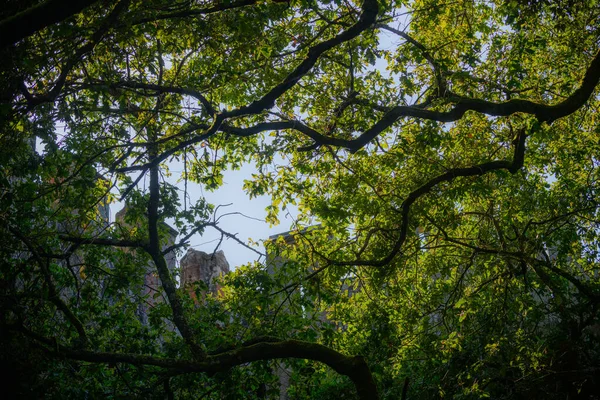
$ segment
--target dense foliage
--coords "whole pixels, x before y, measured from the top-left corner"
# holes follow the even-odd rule
[[[7,389],[24,398],[279,398],[281,370],[290,377],[286,395],[293,399],[566,398],[597,398],[600,352],[600,214],[600,125],[598,120],[600,64],[600,5],[597,0],[461,0],[445,3],[436,1],[328,0],[36,1],[9,1],[0,12],[0,227],[0,359],[9,372]],[[186,197],[189,184],[216,191],[223,183],[223,172],[253,164],[258,171],[243,188],[252,196],[271,195],[265,218],[276,225],[280,211],[294,204],[299,210],[291,244],[281,241],[266,243],[270,257],[239,268],[221,280],[219,293],[209,295],[205,287],[179,288],[165,261],[166,220],[180,232],[172,248],[181,254],[192,236],[219,228],[219,209],[202,199],[191,206]],[[144,324],[138,316],[140,304],[151,300],[140,288],[148,265],[160,277],[162,289]],[[125,219],[107,224],[101,210],[119,199],[128,205]],[[183,166],[179,186],[165,180],[173,163]]]

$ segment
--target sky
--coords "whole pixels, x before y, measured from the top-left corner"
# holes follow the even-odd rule
[[[252,174],[258,172],[252,165],[246,164],[239,171],[225,171],[222,186],[214,192],[203,190],[199,184],[188,184],[188,190],[192,204],[202,195],[206,200],[216,206],[221,205],[216,215],[223,215],[229,213],[243,213],[223,216],[219,222],[219,227],[228,232],[234,234],[243,242],[266,240],[269,236],[289,231],[298,211],[292,206],[280,214],[280,224],[272,227],[264,221],[265,209],[270,203],[270,197],[265,195],[251,199],[243,190],[244,180],[251,178]],[[238,266],[259,259],[258,254],[244,247],[232,239],[225,238],[218,249],[223,251],[232,269]],[[213,229],[208,229],[201,235],[196,235],[191,239],[190,246],[195,249],[210,253],[214,252],[221,236],[219,232]],[[264,245],[254,246],[259,252],[264,253]],[[183,190],[183,181],[179,186]]]
[[[219,206],[216,216],[221,216],[218,226],[226,232],[236,235],[239,240],[245,243],[252,241],[259,243],[253,246],[260,254],[265,252],[261,240],[267,240],[270,236],[289,231],[297,214],[297,209],[291,206],[279,215],[280,224],[276,226],[270,226],[264,219],[265,209],[270,203],[270,197],[265,195],[251,199],[243,190],[244,180],[251,178],[252,174],[258,172],[252,165],[246,164],[240,170],[224,172],[223,184],[219,189],[212,191],[203,190],[202,186],[192,182],[188,182],[188,205],[193,204],[202,197],[215,206]],[[209,254],[222,249],[232,270],[238,266],[260,259],[259,254],[241,245],[232,239],[226,238],[219,244],[221,234],[215,229],[207,228],[203,234],[196,234],[189,240],[189,247]],[[184,188],[184,182],[177,183],[182,167],[178,169],[178,165],[169,165],[170,169],[173,173],[171,177],[165,178],[168,182],[175,185],[183,192]],[[110,221],[115,222],[115,214],[123,208],[124,202],[115,202],[110,204]],[[143,178],[140,185],[143,189],[146,183]],[[173,221],[166,220],[170,225],[174,228]],[[180,193],[182,202],[184,195]],[[180,235],[176,240],[181,240]]]

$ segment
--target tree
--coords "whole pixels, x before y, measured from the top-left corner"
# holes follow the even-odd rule
[[[295,398],[480,398],[559,398],[592,396],[597,385],[599,302],[598,137],[600,10],[596,1],[462,1],[446,4],[425,0],[402,2],[222,1],[81,2],[57,11],[52,0],[7,8],[0,29],[12,33],[2,44],[2,189],[0,198],[2,225],[2,362],[17,374],[12,388],[22,396],[75,397],[123,396],[233,398],[277,397],[275,366],[284,361],[293,379],[288,394]],[[283,260],[273,275],[259,262],[243,266],[221,280],[222,293],[195,303],[167,268],[165,252],[184,249],[191,237],[216,228],[225,238],[236,236],[219,228],[219,209],[203,200],[187,204],[187,182],[215,191],[222,183],[223,172],[251,162],[259,171],[244,187],[250,195],[270,194],[266,218],[275,225],[279,211],[292,204],[300,210],[292,244],[267,242],[268,252]],[[141,324],[134,311],[145,299],[138,290],[146,264],[157,270],[165,299],[152,309],[148,324]],[[106,224],[99,212],[101,203],[118,199],[127,203],[126,222]],[[184,190],[164,179],[175,162],[182,163]],[[164,221],[176,225],[180,240],[167,249]],[[14,23],[35,14],[35,25]],[[304,229],[317,220],[319,229]]]

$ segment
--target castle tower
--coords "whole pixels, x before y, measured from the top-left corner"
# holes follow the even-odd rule
[[[181,275],[181,287],[186,288],[192,298],[196,301],[196,294],[193,289],[192,285],[196,282],[203,282],[208,287],[208,291],[213,294],[218,294],[220,289],[214,279],[230,272],[230,268],[222,249],[212,254],[210,254],[190,248],[185,255],[180,261]]]

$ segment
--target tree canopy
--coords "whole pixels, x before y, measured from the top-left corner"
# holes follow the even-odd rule
[[[290,375],[284,395],[291,399],[597,398],[600,352],[600,214],[600,125],[598,120],[600,65],[600,5],[597,0],[478,1],[282,0],[80,1],[9,1],[0,12],[0,253],[0,360],[9,373],[9,389],[21,397],[76,398],[280,398],[278,370]],[[183,289],[164,256],[171,250],[182,255],[191,238],[212,230],[245,246],[250,245],[218,225],[224,211],[202,199],[189,205],[188,184],[218,191],[226,170],[255,166],[256,171],[243,187],[250,196],[270,195],[272,201],[264,216],[273,225],[286,207],[297,206],[299,215],[287,240],[264,241],[268,255],[219,279],[219,291],[210,295],[202,284]],[[148,265],[161,281],[161,291],[151,295],[140,290]],[[106,222],[105,207],[120,200],[128,206],[124,220]],[[136,315],[139,306],[156,299],[145,324]],[[165,221],[179,231],[175,244],[169,243]],[[171,166],[183,165],[181,175]]]

